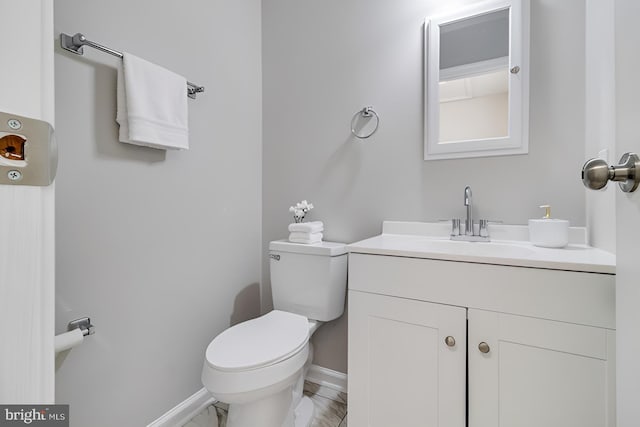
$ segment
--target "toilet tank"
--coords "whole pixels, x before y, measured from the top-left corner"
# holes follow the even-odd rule
[[[338,318],[343,314],[344,310],[347,280],[347,258],[346,245],[342,243],[326,242],[310,245],[292,243],[284,240],[270,242],[269,249],[271,285],[274,309],[300,314],[310,319],[328,321]]]

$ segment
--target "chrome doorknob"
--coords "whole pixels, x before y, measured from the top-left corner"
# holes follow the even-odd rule
[[[479,342],[478,348],[480,352],[485,354],[489,352],[490,350],[490,346],[485,342],[481,342],[480,344]]]
[[[607,184],[609,180],[618,182],[621,189],[625,192],[631,192],[635,191],[640,183],[640,157],[634,153],[625,153],[620,160],[620,164],[616,166],[609,166],[605,160],[598,158],[594,158],[587,161],[584,165],[582,171],[582,180],[585,187],[596,190],[604,188]]]
[[[607,185],[609,178],[609,165],[604,159],[598,158],[592,158],[585,163],[582,170],[582,180],[585,187],[595,190],[603,189]]]
[[[444,341],[447,346],[451,347],[455,346],[456,342],[455,338],[451,336],[447,336]]]

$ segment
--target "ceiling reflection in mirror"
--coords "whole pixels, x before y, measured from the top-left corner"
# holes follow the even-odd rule
[[[439,143],[508,137],[509,130],[509,9],[503,9],[440,25],[439,86],[440,93],[439,106],[440,110]]]

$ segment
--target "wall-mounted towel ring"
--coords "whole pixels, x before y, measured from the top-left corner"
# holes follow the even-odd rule
[[[351,131],[354,136],[360,139],[365,139],[370,137],[377,131],[379,123],[379,116],[370,105],[355,113],[351,121]]]

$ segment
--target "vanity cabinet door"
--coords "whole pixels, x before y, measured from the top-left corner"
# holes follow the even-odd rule
[[[466,308],[444,305],[367,293],[351,290],[349,294],[349,365],[348,402],[350,427],[388,427],[392,426],[413,427],[465,427],[466,353]]]
[[[611,330],[567,323],[473,309],[469,309],[468,315],[469,375],[469,427],[615,427],[615,332]]]

